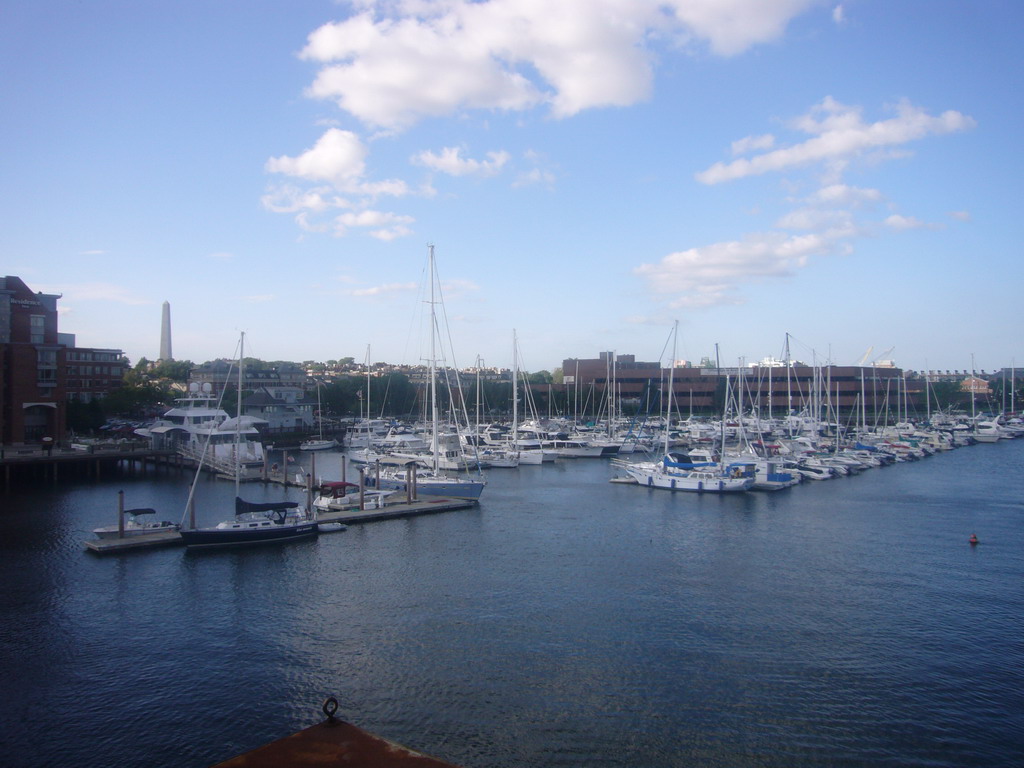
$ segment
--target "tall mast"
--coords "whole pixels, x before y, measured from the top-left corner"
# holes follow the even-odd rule
[[[1012,413],[1016,413],[1015,406],[1015,359],[1011,358],[1011,379],[1010,402],[1010,409]]]
[[[371,372],[371,348],[369,344],[367,345],[366,360],[367,377],[366,396],[366,421],[369,422],[370,418],[370,394]]]
[[[863,366],[861,366],[860,376],[861,380],[861,427],[862,433],[866,433],[866,392]]]
[[[728,406],[729,390],[729,376],[726,372],[726,384],[720,423],[721,448],[720,461],[724,464],[725,440],[725,415]],[[720,378],[721,372],[719,354],[719,346],[717,342],[715,345],[716,361],[716,372]]]
[[[972,363],[970,389],[971,393],[972,419],[972,430],[976,432],[977,430],[977,425],[975,409],[975,370],[974,353],[971,353]]]
[[[476,437],[479,441],[480,429],[480,404],[481,382],[481,375],[482,359],[478,354],[477,359],[476,395]]]
[[[577,358],[575,362],[574,391],[574,407],[573,414],[574,420],[578,423],[580,418],[579,409],[579,359]]]
[[[792,426],[791,424],[792,410],[791,371],[792,367],[790,359],[789,335],[787,331],[785,335],[784,353],[786,369],[787,393],[787,431],[790,437],[792,437]]]
[[[672,402],[674,398],[674,371],[677,352],[677,342],[678,320],[675,320],[673,327],[673,338],[672,357],[670,361],[668,384],[668,396],[666,408],[666,422],[665,429],[664,452],[667,457],[669,451],[671,420]]]
[[[234,450],[235,458],[235,492],[236,498],[240,493],[240,470],[241,466],[240,455],[240,441],[242,406],[242,397],[244,358],[244,331],[241,332],[239,348],[238,387],[236,409],[235,442]]]
[[[930,371],[928,367],[927,359],[925,362],[925,374],[926,406],[926,418],[930,425]]]
[[[514,446],[518,447],[518,348],[518,343],[515,329],[513,329],[513,359],[512,382],[512,398],[513,412],[512,435]]]
[[[435,292],[434,249],[433,245],[429,245],[429,264],[430,294],[430,384],[433,456],[433,471],[437,471],[439,467],[438,417],[436,383],[435,314]]]

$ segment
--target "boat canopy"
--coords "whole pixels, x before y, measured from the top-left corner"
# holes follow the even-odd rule
[[[235,514],[238,515],[249,513],[276,511],[297,508],[300,504],[295,501],[284,501],[260,503],[252,502],[248,502],[239,497],[236,497],[235,508]]]
[[[124,510],[124,514],[127,515],[134,516],[150,514],[155,514],[155,509],[149,508],[138,508],[134,509],[128,509]]]
[[[319,490],[321,497],[329,496],[332,498],[340,498],[345,496],[349,488],[358,488],[358,485],[347,481],[326,481],[320,483]]]
[[[686,469],[692,469],[709,466],[713,466],[715,462],[710,462],[702,461],[694,462],[689,455],[678,453],[669,453],[663,459],[663,464],[665,467]]]

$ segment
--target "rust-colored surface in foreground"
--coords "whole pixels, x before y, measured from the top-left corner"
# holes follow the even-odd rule
[[[310,768],[333,767],[358,768],[456,768],[451,764],[423,755],[369,733],[353,725],[338,719],[329,719],[323,722],[218,764],[213,768]]]

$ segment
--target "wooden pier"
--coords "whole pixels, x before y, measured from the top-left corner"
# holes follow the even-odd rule
[[[70,447],[58,447],[46,448],[28,445],[6,445],[0,448],[0,465],[5,492],[19,481],[37,482],[41,479],[56,483],[65,478],[77,478],[100,479],[114,473],[116,467],[124,466],[128,472],[145,471],[148,466],[187,469],[187,462],[172,450],[157,450],[136,441],[112,441],[108,443],[85,444],[74,444]]]

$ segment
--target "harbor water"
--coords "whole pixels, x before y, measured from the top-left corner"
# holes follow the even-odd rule
[[[977,446],[783,491],[715,496],[667,492],[608,482],[616,472],[606,460],[586,459],[491,472],[480,505],[472,509],[370,524],[288,545],[200,553],[174,548],[97,557],[81,545],[95,526],[115,524],[119,489],[128,507],[151,507],[176,522],[184,511],[191,477],[168,470],[10,491],[0,498],[0,665],[0,753],[4,766],[204,766],[317,723],[323,698],[335,695],[344,718],[381,736],[468,768],[602,766],[1018,766],[1024,764],[1024,439]],[[203,477],[196,488],[196,515],[207,524],[230,515],[233,484]],[[340,480],[340,454],[319,454],[317,474]],[[243,492],[251,500],[281,498],[282,488],[250,484]]]

